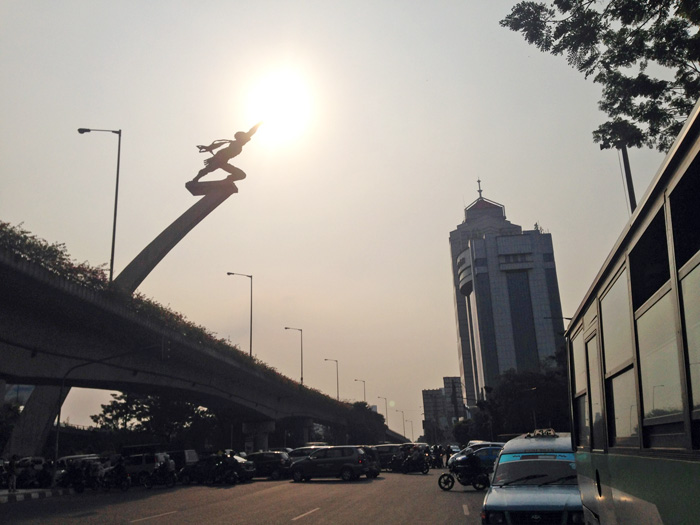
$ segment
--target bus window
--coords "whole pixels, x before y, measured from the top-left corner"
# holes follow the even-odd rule
[[[682,404],[680,382],[680,372],[672,298],[672,294],[667,293],[658,301],[638,318],[637,323],[639,351],[639,363],[642,386],[642,394],[644,409],[644,418],[650,418],[680,414],[683,408]]]
[[[700,411],[700,265],[698,265],[681,281],[681,285],[686,335],[688,351],[688,359],[692,394],[693,410]],[[700,419],[700,414],[697,414],[694,419]]]
[[[670,274],[664,216],[661,209],[656,215],[630,254],[630,266],[633,302],[635,311],[649,299],[666,283],[670,281]]]
[[[629,369],[623,373],[617,375],[608,382],[609,387],[607,392],[611,401],[607,405],[609,412],[609,424],[611,436],[610,442],[611,446],[638,446],[639,425],[635,384],[633,369]]]
[[[627,282],[627,273],[624,269],[613,285],[601,300],[601,319],[605,369],[606,374],[612,372],[629,363],[633,358],[632,319]]]
[[[597,337],[595,336],[586,343],[586,352],[588,359],[588,364],[590,387],[591,419],[592,433],[592,448],[597,449],[603,449],[605,445],[605,427],[603,418],[602,403],[602,390],[597,343]]]

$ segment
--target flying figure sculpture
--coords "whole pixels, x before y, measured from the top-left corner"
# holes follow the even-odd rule
[[[220,139],[213,142],[209,146],[197,145],[200,153],[207,152],[213,155],[204,160],[205,167],[201,169],[191,182],[197,182],[206,175],[218,169],[222,169],[230,174],[229,180],[242,180],[247,176],[243,171],[228,163],[229,160],[241,153],[243,147],[251,138],[254,135],[261,123],[258,123],[247,132],[240,131],[234,134],[234,140],[224,139]],[[223,145],[228,145],[220,149]]]

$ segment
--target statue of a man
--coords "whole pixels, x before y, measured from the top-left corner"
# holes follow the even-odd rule
[[[200,170],[192,182],[196,182],[204,176],[218,169],[222,169],[233,176],[232,180],[242,180],[247,176],[243,171],[228,163],[229,160],[241,153],[244,145],[249,142],[252,136],[257,130],[260,124],[259,122],[247,132],[238,131],[234,136],[234,140],[222,139],[214,141],[208,146],[198,145],[199,152],[209,152],[213,156],[204,160],[205,167]],[[214,153],[214,151],[227,144],[227,146]]]

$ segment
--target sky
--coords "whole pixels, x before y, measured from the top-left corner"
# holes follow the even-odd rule
[[[531,230],[536,222],[552,235],[564,316],[572,316],[630,215],[617,151],[601,150],[590,134],[606,117],[597,108],[601,88],[568,66],[564,58],[543,54],[499,23],[516,2],[478,0],[394,1],[198,1],[4,0],[0,5],[0,220],[21,226],[49,243],[64,243],[73,260],[109,267],[117,160],[117,135],[104,132],[77,134],[78,127],[122,131],[119,195],[114,271],[116,276],[149,242],[197,200],[183,186],[203,167],[204,157],[194,146],[228,138],[262,120],[259,131],[231,163],[248,173],[237,192],[188,234],[137,289],[249,353],[250,279],[226,273],[253,274],[253,354],[293,380],[300,377],[300,334],[284,326],[303,329],[304,383],[335,398],[337,360],[340,399],[374,404],[384,416],[386,396],[390,428],[415,438],[421,434],[422,390],[442,387],[442,377],[460,375],[448,235],[464,220],[464,208],[476,199],[479,179],[484,197],[504,205],[508,221]],[[72,424],[88,425],[110,394],[73,389],[62,411]],[[630,159],[638,202],[664,159],[657,151],[632,149]],[[218,170],[202,180],[218,180],[226,174]]]

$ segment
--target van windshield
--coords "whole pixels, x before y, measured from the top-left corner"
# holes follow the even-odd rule
[[[574,453],[523,453],[521,454],[502,454],[493,476],[492,484],[496,486],[517,485],[577,485]]]

